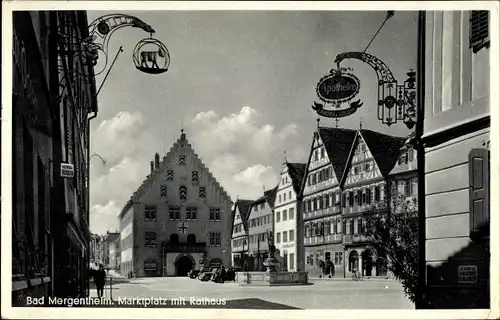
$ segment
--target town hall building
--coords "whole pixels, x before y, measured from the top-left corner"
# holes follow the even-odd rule
[[[229,266],[231,262],[232,203],[229,196],[192,148],[183,130],[180,137],[161,161],[158,152],[151,164],[151,172],[139,188],[132,196],[119,215],[121,244],[121,274],[138,277],[159,276],[185,276],[190,269],[199,269],[203,266]]]

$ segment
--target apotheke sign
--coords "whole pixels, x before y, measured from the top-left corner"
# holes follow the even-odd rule
[[[73,178],[74,176],[74,166],[73,164],[61,163],[61,177],[66,178]]]

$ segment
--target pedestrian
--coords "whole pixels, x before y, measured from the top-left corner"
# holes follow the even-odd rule
[[[100,264],[99,267],[99,269],[94,272],[94,280],[97,290],[97,294],[100,299],[103,295],[104,287],[105,283],[106,273],[102,264]]]
[[[226,271],[223,265],[221,268],[220,274],[221,280],[222,285],[224,282],[224,280],[226,275]]]

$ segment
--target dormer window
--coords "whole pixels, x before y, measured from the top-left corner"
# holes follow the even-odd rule
[[[406,152],[400,156],[398,160],[398,165],[404,165],[408,163],[408,153]]]

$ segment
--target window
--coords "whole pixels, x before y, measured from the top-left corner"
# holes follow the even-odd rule
[[[314,161],[318,161],[319,159],[318,155],[319,156],[318,150],[315,150],[314,155]]]
[[[357,232],[358,234],[362,234],[363,232],[363,222],[361,218],[358,218],[357,221]]]
[[[153,221],[156,220],[157,216],[157,209],[155,205],[146,205],[145,208],[145,220],[149,221]]]
[[[145,232],[145,246],[148,247],[155,247],[157,246],[156,241],[156,233],[154,232]]]
[[[169,207],[169,219],[172,220],[180,220],[180,207],[176,206],[171,206],[173,207]]]
[[[313,185],[316,184],[316,174],[313,173],[312,176],[312,183]]]
[[[485,236],[489,235],[490,211],[489,191],[490,167],[490,157],[489,150],[485,149],[472,149],[469,154],[469,200],[470,210],[469,225],[471,234],[475,234]]]
[[[343,193],[342,198],[342,205],[344,209],[346,206],[347,201],[346,200],[346,193]]]
[[[282,202],[281,197],[281,195],[278,195],[278,202],[281,203]]]
[[[321,159],[324,159],[325,157],[325,149],[323,148],[321,148]]]
[[[147,271],[156,271],[157,269],[157,261],[155,259],[149,258],[144,261],[144,270]]]
[[[350,234],[354,234],[354,219],[350,219],[349,222],[349,232]]]
[[[294,238],[294,230],[289,230],[289,241],[291,242],[295,241]]]
[[[276,243],[281,243],[281,234],[279,231],[276,236]]]
[[[220,221],[221,217],[220,210],[220,208],[210,208],[210,221]]]
[[[195,207],[188,207],[186,210],[186,220],[197,220],[197,208]]]
[[[339,233],[338,230],[338,226],[337,222],[339,221],[331,221],[331,224],[333,228],[333,232],[331,233],[335,234]]]
[[[288,198],[291,199],[292,197],[292,193],[293,192],[289,191]]]
[[[288,241],[288,235],[287,231],[283,231],[283,243],[289,242]]]
[[[312,207],[311,200],[310,198],[308,201],[307,199],[307,211],[310,212],[312,211]]]
[[[160,196],[162,197],[166,197],[167,195],[167,186],[163,184],[161,185],[160,186]]]
[[[356,175],[359,173],[359,167],[358,166],[354,166],[353,171],[355,176]]]
[[[289,211],[289,219],[294,219],[294,208],[290,208]]]
[[[329,195],[325,195],[323,196],[324,208],[328,208],[330,206],[329,201]]]
[[[181,201],[183,201],[187,200],[187,187],[185,186],[180,186],[179,191],[179,196]]]
[[[398,165],[404,165],[408,163],[408,153],[404,152],[406,153],[404,153],[399,157],[398,161]]]
[[[287,220],[287,210],[286,209],[281,213],[283,213],[282,217],[284,222],[285,221]]]
[[[361,190],[357,190],[357,204],[360,205],[362,204],[362,192]]]
[[[254,211],[257,212],[258,212],[258,206],[256,205],[254,205]]]
[[[411,148],[409,148],[408,151],[408,161],[411,162],[414,160],[414,150]]]
[[[350,207],[354,206],[354,193],[353,191],[349,191],[349,205]]]
[[[295,269],[294,268],[295,259],[294,258],[294,253],[290,253],[289,256],[290,261],[289,265],[291,270]]]
[[[305,227],[305,237],[307,238],[311,236],[311,231],[310,224],[307,224]]]
[[[346,220],[344,220],[346,219],[342,220],[342,233],[346,234],[347,232],[346,224]]]
[[[366,191],[366,202],[368,203],[372,203],[372,192],[371,188],[368,188]]]
[[[412,182],[411,179],[408,179],[403,182],[405,183],[404,190],[404,194],[407,198],[408,197],[412,194],[411,190],[412,186]]]
[[[366,171],[370,171],[370,162],[366,162],[368,163],[365,163],[364,170]]]
[[[221,233],[217,232],[210,232],[209,235],[209,246],[213,247],[216,246],[220,246],[221,244]]]
[[[480,11],[471,11],[470,18],[469,44],[472,49],[475,54],[484,47],[489,48],[490,44],[489,29],[489,12],[485,10]]]
[[[323,233],[326,235],[330,234],[330,226],[329,221],[325,221],[324,224],[324,229]]]
[[[184,155],[180,155],[179,158],[179,165],[185,165],[186,163],[186,156]]]
[[[283,193],[283,201],[286,201],[286,193]]]
[[[172,169],[168,169],[170,170],[167,170],[167,180],[174,180],[174,171]]]
[[[260,209],[261,207],[261,210],[265,209],[265,203],[262,203]]]
[[[192,180],[193,184],[197,184],[199,182],[198,171],[192,171]]]
[[[380,188],[379,186],[375,186],[375,202],[379,202],[380,200]]]
[[[419,179],[415,178],[413,179],[412,180],[412,196],[417,196],[418,194],[418,180]]]
[[[281,220],[281,213],[280,212],[276,212],[276,222],[280,222]]]
[[[206,198],[206,191],[205,187],[199,187],[199,197],[202,198]]]

